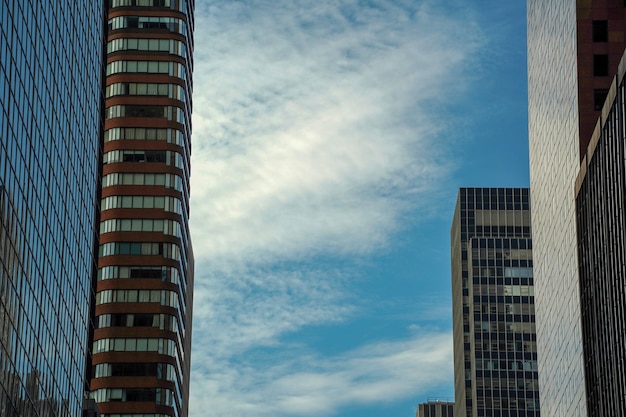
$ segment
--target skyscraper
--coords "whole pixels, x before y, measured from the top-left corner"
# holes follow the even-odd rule
[[[428,402],[424,403],[418,405],[418,409],[415,417],[454,417],[454,402],[447,400],[432,399],[428,399]]]
[[[533,269],[529,190],[516,188],[461,188],[459,193],[451,231],[455,394],[455,416],[460,417],[507,416],[524,417],[539,417],[539,403],[534,306]]]
[[[580,161],[585,154],[588,142],[625,44],[624,2],[620,0],[528,0],[529,141],[533,228],[537,330],[541,404],[544,415],[586,417],[586,408],[577,251],[575,206],[573,192]]]
[[[624,129],[626,102],[626,85],[624,81],[626,70],[626,58],[623,58],[606,102],[603,113],[591,138],[588,151],[583,159],[576,186],[577,226],[583,346],[588,413],[590,417],[611,417],[617,415],[626,415],[626,328],[626,214],[625,210],[626,196],[626,173],[624,163],[626,153]]]
[[[188,227],[192,80],[193,24],[194,0],[109,0],[108,14],[104,140],[100,234],[91,389],[103,417],[183,417],[187,416],[190,360],[193,271],[193,257]]]
[[[79,0],[51,2],[0,0],[0,412],[1,416],[80,417],[85,388],[85,360],[88,343],[89,305],[92,292],[91,275],[95,265],[94,244],[98,188],[101,115],[100,109],[102,79],[103,9],[100,1]]]

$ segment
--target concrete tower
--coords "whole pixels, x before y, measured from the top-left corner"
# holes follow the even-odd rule
[[[110,0],[107,12],[108,21],[101,214],[91,389],[103,417],[116,417],[130,415],[148,415],[158,417],[187,417],[190,362],[193,275],[193,258],[188,226],[191,137],[193,26],[194,0]]]

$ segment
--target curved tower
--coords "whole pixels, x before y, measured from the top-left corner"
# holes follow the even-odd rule
[[[191,137],[193,22],[194,0],[108,0],[108,22],[100,234],[95,313],[91,392],[103,417],[187,417],[191,338],[191,320],[193,273],[193,258],[188,226]]]

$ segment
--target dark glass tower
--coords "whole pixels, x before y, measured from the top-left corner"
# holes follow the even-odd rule
[[[92,292],[90,277],[95,266],[94,243],[98,189],[101,85],[103,32],[103,9],[100,1],[84,0],[60,1],[0,0],[0,416],[71,417],[80,416],[85,388],[85,360],[88,343],[89,304]]]
[[[582,328],[587,409],[589,417],[607,417],[626,415],[626,292],[626,168],[624,164],[626,156],[626,85],[624,81],[626,61],[622,58],[618,73],[609,92],[602,118],[598,121],[587,152],[583,159],[576,186],[577,229]]]
[[[455,416],[481,417],[485,416],[512,417],[539,417],[539,401],[535,328],[532,249],[530,215],[529,190],[516,188],[462,188],[459,192],[451,233],[455,391]]]
[[[187,417],[190,361],[193,272],[193,259],[188,227],[191,138],[193,23],[194,0],[109,0],[107,14],[108,22],[101,214],[91,389],[103,417]]]

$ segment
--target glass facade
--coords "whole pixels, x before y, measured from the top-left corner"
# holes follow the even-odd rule
[[[625,62],[623,57],[616,80],[609,93],[602,117],[592,137],[588,151],[581,165],[576,192],[581,307],[585,376],[588,411],[589,417],[611,417],[617,415],[626,415],[626,353],[624,349],[626,345],[626,214],[625,210],[626,194],[626,167],[624,163],[626,156],[626,86],[624,82]]]
[[[107,46],[103,147],[101,216],[95,311],[91,392],[103,417],[186,417],[188,412],[193,274],[193,257],[188,225],[191,136],[193,21],[194,0],[109,0],[107,14]]]
[[[101,2],[84,0],[43,2],[32,0],[0,0],[0,415],[4,417],[31,416],[72,417],[81,415],[85,386],[85,363],[87,355],[92,273],[95,265],[94,246],[98,193],[101,117],[101,83],[104,22]]]
[[[453,324],[454,344],[456,415],[472,417],[536,417],[540,415],[539,402],[534,303],[534,287],[529,190],[508,188],[462,188],[459,193],[451,232],[452,254]]]

